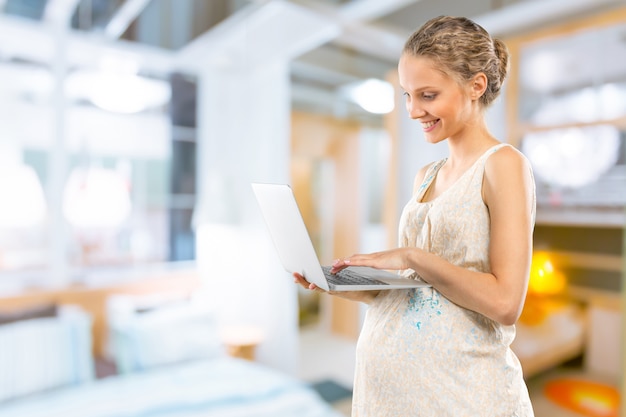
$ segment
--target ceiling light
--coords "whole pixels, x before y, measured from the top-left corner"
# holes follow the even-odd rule
[[[99,108],[116,113],[135,113],[167,104],[171,96],[171,88],[168,82],[150,79],[132,74],[113,73],[97,71],[80,71],[73,74],[68,78],[66,87],[68,94],[72,97],[85,97]]]
[[[562,77],[563,71],[561,58],[553,51],[540,51],[527,57],[524,62],[521,72],[521,77],[525,86],[528,86],[533,89],[540,92],[547,92],[554,87],[555,83]]]
[[[538,178],[553,186],[568,188],[578,188],[595,182],[615,164],[619,156],[620,134],[616,127],[609,125],[599,125],[577,128],[557,129],[527,134],[522,140],[521,149],[528,157]]]
[[[353,83],[341,87],[340,92],[346,96],[351,101],[357,104],[367,111],[376,114],[385,114],[391,112],[394,108],[394,90],[392,85],[388,82],[373,78]]]

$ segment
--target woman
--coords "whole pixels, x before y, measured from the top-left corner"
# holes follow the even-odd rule
[[[508,69],[508,55],[505,45],[469,19],[443,16],[430,20],[407,40],[398,64],[399,80],[404,92],[409,117],[420,121],[426,140],[432,144],[447,140],[450,156],[421,168],[416,176],[412,198],[404,208],[400,221],[400,248],[369,254],[358,254],[334,261],[332,273],[353,265],[401,271],[403,275],[418,277],[431,284],[433,288],[351,293],[344,296],[370,304],[358,342],[352,416],[356,417],[459,416],[532,416],[533,412],[519,362],[509,347],[515,335],[514,325],[523,308],[530,268],[535,206],[534,181],[528,161],[514,147],[501,143],[491,135],[484,121],[484,111],[498,95]],[[295,281],[309,289],[320,290],[295,273]]]

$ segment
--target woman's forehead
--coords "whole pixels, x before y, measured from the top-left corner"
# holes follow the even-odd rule
[[[422,56],[416,56],[407,54],[403,54],[400,59],[398,64],[399,82],[406,88],[408,83],[414,87],[421,84],[425,84],[449,82],[451,80],[439,66],[433,58]]]

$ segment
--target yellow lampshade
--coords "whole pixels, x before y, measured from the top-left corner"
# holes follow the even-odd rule
[[[567,282],[564,274],[560,271],[556,270],[548,254],[544,252],[535,252],[532,262],[530,275],[529,288],[529,294],[540,295],[553,295],[562,292],[565,288]]]

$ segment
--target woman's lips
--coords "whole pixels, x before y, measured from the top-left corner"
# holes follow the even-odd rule
[[[429,132],[433,130],[438,123],[439,123],[440,119],[421,123],[423,128],[424,132]]]

